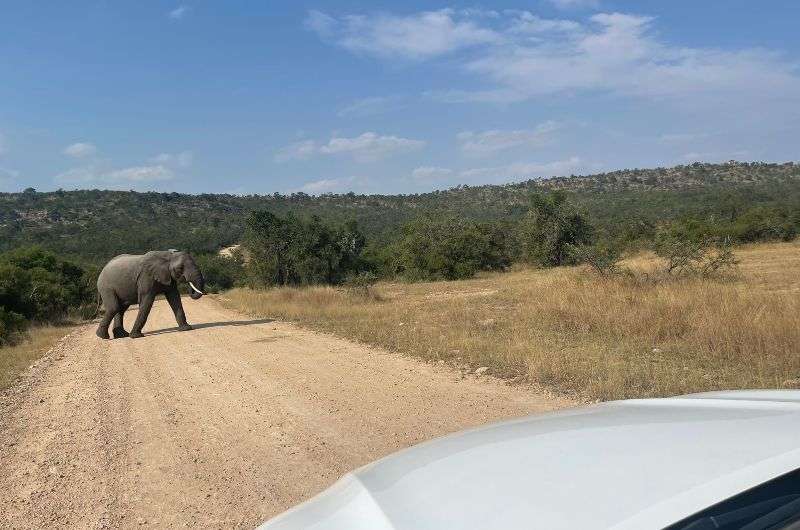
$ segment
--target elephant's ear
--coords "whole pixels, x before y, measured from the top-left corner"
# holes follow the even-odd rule
[[[177,278],[182,277],[184,270],[184,253],[177,251],[173,251],[173,255],[169,260],[169,269],[172,277]]]
[[[169,264],[169,260],[155,256],[146,256],[143,262],[142,270],[142,274],[149,279],[150,278],[163,285],[170,285],[172,281]]]

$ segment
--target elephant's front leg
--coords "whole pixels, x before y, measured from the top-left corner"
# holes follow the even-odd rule
[[[167,291],[165,294],[167,300],[174,313],[180,331],[187,331],[193,329],[191,325],[188,324],[182,304],[181,297],[176,287]]]
[[[138,314],[129,336],[132,338],[139,338],[143,336],[142,331],[150,312],[155,298],[155,294],[148,293],[140,296],[140,300]]]

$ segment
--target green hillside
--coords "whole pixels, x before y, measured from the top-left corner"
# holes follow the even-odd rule
[[[381,244],[395,239],[400,225],[423,214],[443,214],[477,220],[517,219],[526,212],[532,191],[565,190],[601,231],[614,235],[627,234],[632,240],[663,222],[683,218],[733,220],[755,208],[767,209],[794,227],[800,219],[800,164],[734,163],[698,164],[668,168],[624,170],[593,175],[531,180],[505,185],[463,186],[443,191],[409,195],[358,195],[354,194],[311,196],[304,193],[242,196],[209,194],[148,193],[94,190],[8,193],[0,194],[0,251],[34,243],[73,258],[96,263],[123,252],[137,252],[157,248],[183,248],[203,254],[240,241],[248,212],[265,209],[280,216],[292,212],[301,217],[316,215],[327,221],[355,220],[371,242]]]

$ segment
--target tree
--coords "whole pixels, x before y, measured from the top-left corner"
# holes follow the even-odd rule
[[[312,216],[307,222],[290,215],[285,218],[280,218],[266,211],[253,212],[247,221],[245,245],[250,255],[250,261],[247,267],[252,279],[259,285],[284,285],[339,284],[350,274],[359,272],[362,267],[361,255],[366,241],[354,221],[340,226],[329,226],[316,216]]]
[[[573,264],[577,261],[570,251],[572,248],[591,244],[594,233],[594,229],[583,214],[579,212],[568,200],[564,192],[555,192],[547,195],[537,194],[531,195],[529,211],[520,224],[520,237],[524,260],[542,266],[555,266]]]
[[[246,229],[244,237],[244,244],[250,255],[250,263],[248,267],[248,271],[251,277],[258,285],[285,285],[288,279],[287,268],[288,252],[292,242],[293,232],[292,222],[282,219],[267,211],[257,211],[251,213],[246,222]]]

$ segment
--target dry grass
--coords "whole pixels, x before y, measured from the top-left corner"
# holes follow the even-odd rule
[[[737,276],[726,280],[685,279],[670,281],[642,280],[657,266],[652,256],[641,256],[627,261],[627,266],[638,273],[633,277],[601,278],[579,267],[544,270],[522,269],[461,282],[377,285],[378,298],[366,298],[332,288],[278,289],[267,291],[234,290],[223,295],[223,303],[251,314],[293,320],[312,327],[431,360],[441,360],[465,367],[488,366],[495,375],[520,378],[586,399],[603,399],[667,395],[714,389],[753,387],[800,387],[800,244],[791,243],[752,246],[736,250],[741,263]]]
[[[22,371],[51,348],[59,339],[69,333],[70,328],[66,326],[58,326],[45,325],[33,327],[29,332],[25,340],[15,345],[0,348],[0,390],[9,386]]]

